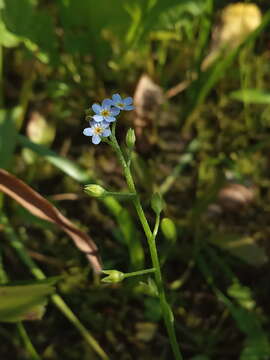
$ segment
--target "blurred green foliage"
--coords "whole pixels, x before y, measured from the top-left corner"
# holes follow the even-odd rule
[[[131,127],[136,129],[136,154],[133,159],[133,171],[152,226],[155,218],[150,206],[152,193],[158,191],[163,194],[165,205],[158,245],[170,302],[173,306],[178,337],[186,359],[200,360],[266,360],[270,358],[269,265],[269,140],[270,113],[269,108],[269,5],[267,0],[254,1],[263,13],[261,25],[249,34],[239,46],[233,48],[228,45],[208,68],[203,69],[202,63],[215,47],[215,36],[220,30],[221,9],[234,1],[162,0],[58,0],[54,2],[43,0],[0,0],[0,167],[7,169],[33,187],[57,206],[84,231],[89,232],[98,245],[105,268],[115,268],[125,272],[138,270],[148,263],[144,237],[129,203],[110,198],[89,200],[83,193],[83,184],[96,182],[110,191],[126,190],[117,162],[105,143],[95,148],[82,136],[84,111],[93,103],[116,92],[131,96],[137,93],[138,109],[146,94],[138,94],[137,86],[142,74],[148,74],[161,90],[163,103],[152,110],[155,115],[138,119],[136,112],[118,120],[118,137],[124,144],[126,131]],[[151,278],[142,280],[126,279],[125,284],[112,287],[102,284],[93,276],[85,259],[62,232],[24,212],[16,203],[0,196],[1,212],[9,217],[14,243],[6,233],[7,225],[0,223],[0,282],[27,280],[36,275],[34,260],[48,277],[62,275],[58,291],[85,325],[77,322],[59,299],[54,301],[65,317],[52,307],[38,324],[25,323],[25,328],[41,358],[70,360],[108,358],[95,344],[95,339],[111,359],[170,359],[170,348],[160,321],[160,309]],[[21,332],[14,333],[14,327],[0,323],[0,359],[31,359],[24,348],[28,349]],[[19,242],[26,253],[18,251]],[[144,120],[142,135],[140,124]],[[3,303],[0,293],[0,308]]]

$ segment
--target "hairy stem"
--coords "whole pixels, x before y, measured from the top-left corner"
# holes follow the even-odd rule
[[[155,239],[157,232],[159,224],[159,218],[158,216],[153,234],[150,228],[140,201],[139,196],[137,196],[132,200],[138,215],[140,221],[146,235],[150,251],[151,256],[152,264],[155,270],[155,279],[158,290],[162,312],[165,324],[167,330],[174,355],[176,360],[183,360],[176,337],[174,325],[174,321],[172,311],[167,301],[164,288],[157,249]],[[123,169],[127,184],[130,192],[137,193],[136,189],[130,169],[124,157],[120,147],[115,136],[115,124],[113,124],[111,139],[112,145],[118,157],[120,163]]]

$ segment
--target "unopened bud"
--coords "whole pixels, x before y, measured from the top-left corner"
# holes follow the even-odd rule
[[[174,243],[176,241],[177,237],[177,232],[176,227],[174,223],[171,219],[167,218],[163,218],[161,222],[161,228],[162,232],[166,238],[170,241]]]
[[[117,270],[103,270],[102,272],[107,275],[106,277],[101,280],[102,282],[109,283],[116,283],[120,282],[125,278],[125,274],[124,273]]]
[[[159,193],[155,193],[152,197],[151,202],[151,206],[154,212],[158,215],[160,214],[164,207],[164,202],[160,194]]]
[[[127,132],[126,137],[126,144],[129,149],[132,150],[134,147],[136,139],[135,132],[131,127]]]
[[[95,197],[101,197],[105,196],[107,192],[104,188],[99,185],[95,184],[88,184],[90,185],[86,185],[84,189],[86,193],[90,196]]]

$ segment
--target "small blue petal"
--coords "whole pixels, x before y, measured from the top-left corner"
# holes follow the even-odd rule
[[[97,122],[93,119],[93,121],[90,121],[90,126],[92,127],[96,125],[97,124],[101,125],[100,124],[100,122]],[[94,119],[94,116],[98,116],[99,115],[94,115],[93,117]]]
[[[100,122],[104,120],[103,116],[99,115],[94,115],[93,118],[96,122]]]
[[[92,107],[93,111],[97,114],[99,114],[101,110],[101,106],[98,104],[96,103],[92,105]]]
[[[116,108],[112,108],[110,111],[111,113],[111,115],[116,116],[120,113],[120,109]]]
[[[110,116],[108,116],[104,118],[106,121],[110,123],[110,122],[114,122],[116,119],[117,118]]]
[[[124,108],[124,110],[130,111],[128,110],[134,110],[134,106],[132,105],[126,105]]]
[[[102,136],[107,137],[111,135],[111,130],[109,129],[105,129],[102,134]]]
[[[126,105],[131,105],[133,101],[132,97],[128,97],[124,99],[123,98],[123,103]]]
[[[113,102],[115,103],[122,102],[122,99],[120,95],[118,94],[114,94],[112,97]]]
[[[99,124],[104,128],[106,128],[110,126],[110,124],[108,122],[104,121],[103,120],[102,124]]]
[[[92,138],[92,143],[95,144],[99,144],[101,140],[101,139],[99,135],[94,135]]]
[[[93,131],[92,128],[86,128],[83,130],[83,134],[86,136],[92,136],[93,135]]]
[[[112,100],[110,99],[104,99],[102,102],[102,108],[109,108],[112,104]]]

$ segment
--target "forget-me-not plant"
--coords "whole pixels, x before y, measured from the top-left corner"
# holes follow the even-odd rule
[[[123,98],[118,94],[114,94],[113,96],[112,94],[112,105],[121,110],[133,110],[134,108],[134,106],[132,104],[133,100],[131,97]]]
[[[95,114],[93,117],[93,119],[97,122],[105,121],[111,123],[109,122],[113,122],[116,120],[115,116],[117,116],[120,112],[121,111],[117,108],[111,108],[112,102],[112,100],[110,99],[104,99],[102,103],[102,105],[100,105],[96,103],[92,105],[92,108],[95,113]]]
[[[92,143],[95,144],[99,144],[101,141],[102,137],[107,137],[111,135],[111,131],[109,128],[109,123],[104,121],[100,122],[97,122],[94,121],[90,122],[90,127],[86,128],[83,130],[83,134],[86,136],[91,136],[92,138]]]
[[[118,94],[114,94],[111,99],[104,99],[102,102],[102,106],[95,102],[92,106],[92,110],[96,114],[92,116],[89,115],[89,110],[87,110],[87,119],[91,118],[94,120],[90,122],[90,127],[84,129],[82,133],[86,136],[92,136],[92,143],[96,145],[100,143],[103,137],[109,137],[111,134],[111,130],[108,128],[111,123],[115,122],[116,118],[119,114],[121,110],[133,110],[134,106],[132,104],[133,100],[130,96],[124,99]]]
[[[115,196],[130,199],[133,203],[147,239],[151,257],[152,264],[152,268],[128,273],[122,273],[115,269],[102,271],[107,275],[102,281],[109,283],[119,282],[128,277],[149,274],[154,274],[157,293],[160,300],[160,305],[174,355],[176,360],[183,360],[176,337],[173,314],[170,306],[167,301],[164,288],[160,264],[156,244],[156,238],[160,223],[160,218],[164,204],[160,194],[154,194],[152,198],[151,205],[156,217],[154,228],[151,229],[142,206],[140,198],[135,185],[130,166],[134,149],[136,138],[134,130],[129,129],[126,136],[126,150],[124,153],[116,138],[116,116],[123,110],[133,110],[134,106],[132,104],[133,100],[131,97],[123,98],[118,94],[114,94],[111,99],[104,99],[101,106],[97,103],[93,104],[92,109],[95,113],[92,117],[87,110],[87,119],[91,118],[94,120],[90,122],[90,127],[84,129],[83,134],[87,136],[92,136],[92,144],[99,144],[102,140],[109,144],[114,150],[122,167],[129,191],[128,193],[110,192],[95,184],[86,185],[85,190],[90,196],[98,197]],[[112,123],[112,132],[110,129],[110,123]]]

